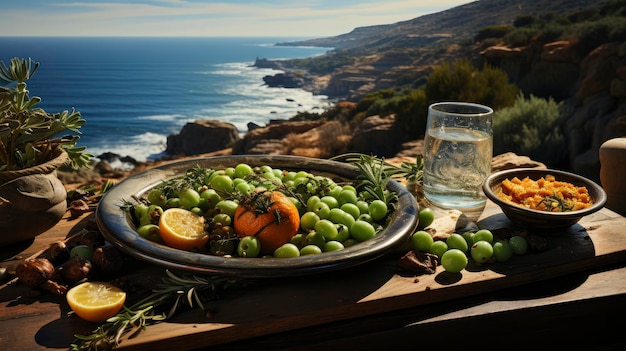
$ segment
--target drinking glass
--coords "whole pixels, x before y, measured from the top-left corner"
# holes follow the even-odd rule
[[[435,206],[446,209],[475,210],[482,208],[486,202],[486,197],[482,189],[482,184],[491,172],[491,165],[493,149],[492,122],[493,111],[490,107],[473,103],[459,102],[440,102],[429,106],[427,123],[424,144],[424,164],[423,185],[425,198]]]

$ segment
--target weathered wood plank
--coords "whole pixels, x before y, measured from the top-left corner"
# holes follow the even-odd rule
[[[345,270],[313,276],[282,279],[271,279],[257,282],[241,294],[226,297],[208,304],[213,313],[209,320],[200,310],[182,313],[169,322],[151,326],[137,337],[123,342],[122,349],[143,350],[172,347],[182,351],[206,346],[218,345],[310,327],[314,328],[333,322],[369,317],[382,313],[396,311],[461,299],[567,275],[626,261],[626,218],[604,208],[564,232],[544,233],[549,245],[546,251],[516,257],[507,263],[470,267],[460,275],[446,274],[440,266],[436,274],[416,277],[399,275],[395,265],[401,253],[392,253],[378,260]],[[3,330],[10,331],[0,335],[0,349],[8,350],[66,349],[74,333],[86,333],[96,325],[81,322],[76,316],[67,317],[68,308],[62,296],[36,295],[18,284],[10,283],[0,287],[0,321]],[[587,282],[561,295],[556,295],[543,303],[553,304],[626,294],[626,268],[595,275]],[[54,228],[38,237],[32,244],[11,256],[11,252],[2,252],[5,267],[17,264],[21,260],[46,248],[51,243],[81,229],[94,215],[87,214],[77,219],[65,219]],[[481,227],[496,230],[508,228],[508,221],[491,202],[477,223]],[[494,309],[512,311],[528,307],[528,301],[521,300],[495,306],[487,304],[459,312],[477,315],[493,313]],[[159,274],[161,269],[139,264],[137,274]],[[448,316],[452,320],[458,317]]]

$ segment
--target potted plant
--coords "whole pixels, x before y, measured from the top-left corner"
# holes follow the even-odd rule
[[[36,106],[42,101],[36,96],[30,97],[26,82],[37,70],[39,63],[32,60],[14,57],[8,67],[0,60],[0,247],[31,239],[55,225],[63,216],[67,208],[67,191],[56,175],[57,167],[67,164],[76,169],[87,166],[91,159],[91,155],[85,152],[85,148],[76,146],[80,133],[79,129],[85,122],[80,113],[74,110],[51,114]],[[73,135],[62,135],[68,132]]]

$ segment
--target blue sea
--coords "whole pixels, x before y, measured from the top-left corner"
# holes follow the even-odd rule
[[[330,105],[327,97],[314,95],[300,89],[271,88],[264,85],[263,76],[276,74],[280,71],[251,67],[256,58],[279,59],[312,57],[326,53],[329,48],[275,46],[274,43],[300,40],[305,38],[216,38],[145,38],[141,37],[113,38],[90,38],[80,37],[44,38],[22,37],[18,38],[0,37],[0,59],[8,65],[12,57],[30,58],[41,63],[38,71],[28,82],[29,95],[42,97],[41,107],[50,113],[76,109],[86,121],[78,145],[87,147],[87,151],[95,156],[108,152],[133,157],[140,161],[154,159],[164,154],[167,135],[178,133],[183,125],[196,120],[209,119],[225,121],[234,124],[241,134],[246,133],[248,121],[264,126],[270,119],[287,119],[302,111],[320,111]]]

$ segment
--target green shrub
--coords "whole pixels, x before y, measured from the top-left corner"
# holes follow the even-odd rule
[[[552,21],[553,22],[542,22],[527,26],[516,28],[505,35],[503,39],[510,47],[519,47],[528,45],[531,41],[536,41],[540,44],[544,44],[553,41],[561,39],[571,26],[569,23],[564,23]]]
[[[521,47],[527,45],[531,40],[539,31],[539,27],[535,25],[530,25],[532,26],[528,26],[517,28],[510,32],[505,35],[504,40],[509,46],[514,47]]]
[[[365,112],[370,110],[371,106],[381,100],[387,99],[395,96],[396,92],[394,89],[384,89],[386,90],[381,90],[369,93],[364,96],[358,103],[356,108],[352,111],[356,114],[360,112]],[[366,113],[367,116],[371,115]]]
[[[609,1],[602,7],[590,7],[573,13],[566,17],[556,15],[552,13],[543,14],[533,21],[529,19],[520,20],[525,17],[517,16],[516,21],[522,20],[523,25],[514,23],[514,29],[506,33],[503,39],[509,46],[514,47],[524,46],[534,41],[539,44],[543,44],[565,38],[577,38],[579,42],[582,53],[587,53],[603,43],[626,40],[626,27],[623,22],[626,14],[626,0]]]
[[[395,126],[400,130],[405,132],[406,140],[412,140],[422,138],[425,132],[428,104],[428,100],[423,89],[411,89],[388,98],[378,100],[370,106],[366,113],[367,116],[376,115],[386,116],[394,113],[396,117]]]
[[[532,25],[536,22],[537,19],[533,15],[527,14],[522,14],[515,17],[513,24],[514,27],[526,27]]]
[[[542,162],[550,166],[560,166],[567,161],[567,145],[561,129],[560,110],[561,104],[557,103],[551,98],[547,100],[533,96],[526,98],[520,93],[513,106],[495,111],[493,119],[493,141],[494,155],[510,152],[529,157],[534,160]]]
[[[571,24],[571,22],[568,18],[552,12],[548,12],[539,15],[539,22],[545,25],[553,23],[564,25]]]
[[[581,23],[575,26],[573,33],[579,40],[579,44],[584,52],[588,52],[600,45],[609,42],[626,40],[626,28],[623,17],[613,16],[609,16],[596,21],[590,21]]]
[[[536,38],[538,42],[543,44],[561,39],[563,35],[567,32],[568,28],[570,28],[570,24],[559,23],[555,22],[546,23],[537,34]]]
[[[285,60],[283,63],[287,66],[294,69],[301,69],[306,70],[313,74],[328,74],[334,71],[336,68],[352,64],[356,61],[356,57],[343,53],[331,53],[333,52],[323,55],[310,58]]]
[[[626,16],[626,0],[610,0],[603,2],[601,7],[599,11],[602,16],[613,15]]]
[[[500,25],[491,26],[485,27],[479,30],[475,37],[475,41],[481,41],[488,38],[501,38],[514,29],[510,26]]]
[[[430,102],[450,101],[463,101],[483,104],[491,107],[495,110],[501,108],[513,105],[518,89],[515,85],[509,83],[507,74],[502,70],[485,64],[481,71],[475,67],[466,59],[462,59],[450,64],[444,64],[435,69],[429,77],[425,89],[426,94]]]
[[[494,38],[488,38],[483,40],[482,40],[478,43],[478,47],[480,51],[486,50],[487,49],[493,46],[497,46],[501,45],[502,41],[502,39]]]
[[[586,8],[579,11],[573,13],[567,16],[570,21],[574,23],[597,19],[598,18],[600,14],[599,15],[600,10],[597,8]]]

